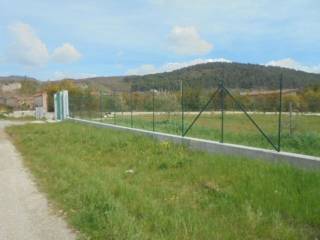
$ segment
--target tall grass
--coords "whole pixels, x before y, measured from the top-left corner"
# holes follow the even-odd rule
[[[295,116],[292,125],[292,130],[290,133],[289,121],[289,117],[284,114],[282,123],[281,146],[281,150],[292,152],[317,156],[320,156],[320,116],[302,116],[304,115]],[[251,122],[247,118],[244,114],[226,114],[224,122],[224,142],[264,148],[269,149],[275,149],[270,144]],[[195,123],[186,136],[188,136],[218,141],[221,139],[221,119],[219,114],[203,115]],[[162,132],[180,135],[182,134],[181,119],[181,115],[177,114],[166,115],[166,113],[155,117],[155,130]],[[276,146],[278,143],[278,115],[253,114],[252,117]],[[152,115],[143,115],[133,116],[132,127],[144,129],[153,130],[153,120]],[[118,114],[115,121],[112,117],[103,119],[104,122],[114,124],[131,127],[131,120],[130,116]],[[188,128],[195,116],[187,115],[185,117],[184,131]]]
[[[320,237],[320,173],[315,171],[306,171],[283,165],[270,164],[244,158],[215,155],[189,150],[182,146],[164,142],[158,142],[147,137],[106,129],[102,129],[71,123],[16,126],[7,129],[18,148],[24,156],[25,162],[35,176],[41,189],[47,193],[50,200],[65,212],[68,222],[83,234],[83,238],[94,239],[273,239],[315,239]]]

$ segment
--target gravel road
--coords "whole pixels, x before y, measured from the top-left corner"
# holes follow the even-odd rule
[[[76,238],[75,234],[70,230],[64,220],[53,213],[50,209],[47,201],[44,195],[38,191],[35,184],[30,176],[30,174],[25,168],[22,163],[22,158],[10,141],[4,131],[5,126],[12,124],[18,124],[8,121],[0,121],[0,240],[67,240]]]

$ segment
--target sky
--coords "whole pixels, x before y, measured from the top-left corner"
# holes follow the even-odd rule
[[[285,67],[309,72],[320,73],[320,0],[314,0],[167,0],[123,0],[85,1],[57,0],[53,1],[41,0],[24,1],[20,0],[0,0],[0,76],[17,75],[36,77],[40,80],[53,80],[65,78],[81,78],[97,76],[111,76],[133,74],[141,75],[151,73],[170,71],[195,64],[216,61],[250,63]]]

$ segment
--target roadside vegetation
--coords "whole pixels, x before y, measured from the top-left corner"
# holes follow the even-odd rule
[[[8,127],[7,131],[24,158],[25,164],[35,177],[40,188],[47,193],[49,199],[58,209],[62,209],[71,226],[80,231],[83,239],[249,239],[317,239],[320,235],[320,172],[297,169],[286,165],[271,164],[238,157],[215,155],[189,150],[182,146],[164,142],[160,142],[144,136],[107,129],[101,129],[68,122],[66,123],[16,126]]]

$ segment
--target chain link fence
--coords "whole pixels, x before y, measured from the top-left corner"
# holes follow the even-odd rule
[[[196,81],[187,79],[176,81],[172,81],[166,78],[152,79],[145,78],[138,83],[132,82],[130,91],[93,91],[69,96],[71,117],[84,119],[129,127],[218,141],[226,143],[231,143],[276,150],[281,150],[312,155],[320,156],[320,101],[309,96],[307,90],[295,89],[290,80],[281,75],[273,86],[267,86],[265,82],[259,82],[257,75],[253,84],[239,87],[226,75],[223,79],[211,79],[203,77]]]

